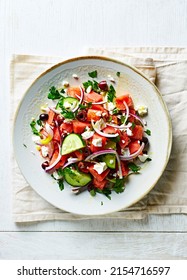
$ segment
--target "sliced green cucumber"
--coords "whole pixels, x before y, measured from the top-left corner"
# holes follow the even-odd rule
[[[82,187],[83,186],[87,185],[92,179],[90,174],[84,173],[77,170],[73,169],[70,167],[66,167],[63,172],[65,181],[72,186]]]
[[[103,156],[102,159],[106,164],[109,168],[114,169],[115,169],[116,165],[116,156],[113,154],[107,154]]]
[[[61,155],[65,155],[80,149],[85,147],[85,143],[81,137],[81,136],[77,134],[72,133],[65,137],[65,138],[62,144],[61,151]]]
[[[68,97],[61,99],[58,103],[56,107],[56,109],[64,108],[65,109],[68,111],[72,111],[77,106],[79,101],[78,100],[78,99],[71,97]]]

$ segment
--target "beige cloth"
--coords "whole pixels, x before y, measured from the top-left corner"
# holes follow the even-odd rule
[[[155,187],[146,197],[136,204],[125,210],[107,215],[101,217],[110,218],[140,219],[151,213],[157,214],[180,213],[187,213],[187,48],[158,48],[152,47],[144,48],[117,48],[89,49],[87,53],[112,57],[130,64],[133,64],[146,74],[158,86],[169,109],[172,120],[173,130],[173,145],[170,160],[163,175]],[[12,163],[13,209],[13,218],[15,222],[22,222],[48,220],[65,220],[90,218],[91,217],[80,216],[65,212],[54,207],[39,196],[25,181],[19,170],[13,156]],[[11,64],[11,98],[12,102],[11,123],[18,103],[26,90],[35,78],[42,72],[56,63],[63,60],[62,58],[21,55],[14,55]]]

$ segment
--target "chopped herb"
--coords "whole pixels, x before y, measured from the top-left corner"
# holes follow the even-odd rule
[[[71,119],[75,119],[75,115],[72,111],[68,111],[68,110],[64,108],[63,103],[63,101],[64,97],[61,97],[56,107],[61,109],[61,114],[65,117],[63,118]]]
[[[27,145],[23,143],[23,145],[26,149],[27,147]]]
[[[103,206],[103,201],[101,201],[101,206]]]
[[[96,195],[96,191],[93,189],[90,191],[90,195],[94,197]]]
[[[117,136],[112,138],[111,141],[116,142],[114,143],[119,143],[120,141],[120,136],[119,135]]]
[[[110,84],[109,90],[107,94],[107,101],[109,102],[113,102],[113,101],[116,96],[116,92],[113,86],[111,85]]]
[[[129,163],[128,164],[128,168],[130,168],[134,173],[138,173],[138,172],[141,168],[141,167],[136,165],[135,163],[131,162]]]
[[[65,92],[64,88],[63,90],[62,88],[60,92],[64,94]]]
[[[63,170],[64,169],[60,168],[56,170],[58,171],[57,172],[58,176],[63,177]]]
[[[112,189],[117,193],[122,193],[124,191],[125,187],[125,178],[119,179],[120,178],[116,178],[116,181]]]
[[[95,92],[100,92],[100,89],[98,85],[98,82],[94,80],[92,81],[88,80],[88,81],[83,83],[83,85],[85,89],[86,90],[90,85]]]
[[[119,112],[120,111],[116,108],[114,108],[112,112],[114,115],[118,114]]]
[[[110,114],[108,121],[111,122],[112,120],[112,116]]]
[[[61,108],[62,112],[61,110],[61,114],[65,117],[63,118],[70,119],[75,119],[75,114],[73,112],[69,111],[64,108]]]
[[[151,136],[151,132],[148,128],[145,132],[147,135]]]
[[[54,180],[57,180],[52,173],[51,176]]]
[[[102,190],[101,190],[97,188],[96,191],[97,192],[103,194],[109,199],[111,200],[111,195],[110,197],[111,193],[111,190],[107,188],[105,188]]]
[[[121,124],[124,124],[125,118],[126,120],[126,117],[122,115],[121,118]]]
[[[136,125],[133,121],[132,123],[132,127],[131,125],[132,131],[135,127]]]
[[[97,78],[97,70],[91,72],[89,72],[88,75],[92,78]]]
[[[116,74],[119,78],[121,73],[119,72],[118,72]]]
[[[36,122],[39,126],[42,126],[42,122],[39,118]]]
[[[32,130],[33,134],[38,135],[36,136],[40,136],[40,134],[38,130],[36,129],[35,124],[36,126],[36,122],[34,119],[30,124],[30,126]]]
[[[86,105],[80,104],[79,103],[79,107],[81,110],[84,109],[90,108],[92,106],[92,102],[88,102]]]
[[[59,188],[61,191],[64,190],[64,183],[63,179],[58,179],[57,182],[59,186]]]
[[[56,88],[57,87],[52,86],[49,90],[48,97],[48,99],[53,99],[51,100],[60,99],[62,96]]]

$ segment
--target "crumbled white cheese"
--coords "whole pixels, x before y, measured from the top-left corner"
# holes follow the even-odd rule
[[[116,107],[114,103],[112,102],[107,102],[104,104],[104,108],[109,111],[113,111],[115,108]],[[107,101],[107,100],[108,99],[104,100]]]
[[[96,147],[102,147],[102,139],[100,138],[96,139],[94,139],[92,140],[92,144]]]
[[[107,166],[105,162],[99,162],[95,164],[94,164],[93,168],[96,172],[97,171],[98,174],[100,174],[104,172],[107,168]]]
[[[100,111],[96,112],[97,117],[98,116],[101,116],[103,114],[101,113],[103,112]]]
[[[130,156],[130,152],[129,148],[123,148],[125,149],[121,149],[122,155],[125,156]]]
[[[88,128],[89,129],[85,129],[87,130],[81,134],[82,138],[86,140],[87,139],[91,138],[94,134],[94,131],[92,131]]]
[[[47,157],[48,155],[49,150],[48,147],[44,146],[42,146],[41,149],[41,153],[43,157]]]
[[[92,90],[92,86],[90,86],[92,85],[88,86],[87,90],[86,88],[86,93],[90,93]]]
[[[79,78],[77,74],[73,74],[72,76],[74,79],[78,79]]]
[[[132,136],[133,135],[132,131],[128,128],[127,127],[126,132],[128,136]]]
[[[142,154],[144,155],[139,155],[138,157],[141,162],[145,162],[147,159],[148,158],[150,157],[146,154]]]
[[[148,112],[148,108],[147,107],[143,105],[140,105],[136,107],[136,109],[138,113],[141,117],[146,115]]]
[[[109,80],[114,83],[115,83],[115,79],[112,77],[110,77]]]
[[[36,135],[33,135],[32,137],[32,141],[36,144],[40,143],[40,137]]]
[[[106,126],[106,125],[103,119],[101,117],[101,119],[95,122],[95,127],[99,130],[101,130],[105,128]]]
[[[64,80],[62,83],[64,87],[68,87],[69,86],[69,82]]]

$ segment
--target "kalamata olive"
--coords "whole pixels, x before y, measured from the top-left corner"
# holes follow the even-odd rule
[[[101,90],[104,91],[108,91],[108,86],[106,81],[101,81],[98,85]]]
[[[64,117],[61,115],[57,115],[57,118],[56,119],[58,123],[58,125],[61,125],[64,120]]]
[[[40,114],[39,119],[42,121],[47,121],[49,117],[49,115],[47,114]]]
[[[143,137],[141,141],[142,142],[145,144],[146,147],[149,143],[149,141],[147,137]]]
[[[89,147],[85,147],[83,151],[84,156],[86,157],[90,155],[91,153],[91,151]]]
[[[80,110],[77,114],[76,118],[80,121],[86,121],[87,119],[87,114],[86,110]]]
[[[47,166],[48,167],[49,166],[49,162],[47,161],[46,161],[42,163],[41,167],[45,170]]]

